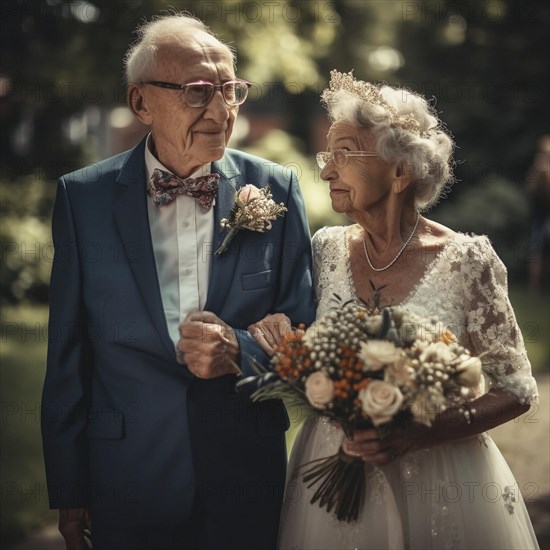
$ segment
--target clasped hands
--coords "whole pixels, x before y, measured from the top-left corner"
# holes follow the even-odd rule
[[[284,314],[278,313],[268,315],[261,320],[249,326],[248,331],[256,341],[269,356],[275,354],[275,347],[283,341],[285,334],[293,331],[290,319]]]
[[[414,421],[407,429],[394,429],[388,437],[381,438],[375,428],[357,430],[352,439],[345,438],[342,443],[342,449],[347,454],[361,459],[365,462],[381,465],[387,464],[402,456],[408,452],[433,445],[430,427]]]
[[[239,346],[234,330],[212,312],[204,311],[196,311],[188,314],[184,320],[179,326],[180,338],[177,345],[177,356],[180,363],[185,364],[191,373],[199,378],[206,379],[214,378],[227,374],[241,374],[238,366]]]

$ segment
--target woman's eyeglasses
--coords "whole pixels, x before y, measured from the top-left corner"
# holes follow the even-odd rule
[[[208,104],[217,90],[221,91],[225,103],[230,106],[237,106],[243,104],[247,98],[251,83],[243,80],[231,80],[220,85],[216,85],[210,82],[204,81],[200,81],[182,85],[178,84],[160,81],[147,81],[142,83],[158,87],[182,91],[186,105],[190,107],[202,107]]]
[[[378,156],[378,153],[374,152],[358,151],[350,151],[343,149],[337,149],[331,152],[325,151],[316,154],[316,160],[318,165],[322,170],[331,160],[337,168],[342,168],[348,161],[348,157],[363,157]]]

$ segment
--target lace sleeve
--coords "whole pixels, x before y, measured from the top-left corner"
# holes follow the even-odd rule
[[[337,295],[345,301],[355,298],[351,283],[348,258],[348,250],[346,242],[346,226],[334,226],[332,227],[325,227],[316,232],[312,239],[313,261],[313,276],[318,318],[325,315],[335,307],[334,296]]]
[[[482,356],[483,370],[492,387],[504,390],[516,396],[521,403],[530,403],[539,399],[536,382],[531,373],[531,366],[524,346],[524,342],[508,296],[507,279],[507,270],[486,237],[475,238],[468,252],[468,258],[463,267],[466,326],[473,353]]]

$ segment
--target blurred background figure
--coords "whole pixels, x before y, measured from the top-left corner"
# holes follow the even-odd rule
[[[537,151],[526,179],[526,185],[529,193],[532,218],[531,241],[531,248],[532,254],[529,260],[529,285],[531,289],[537,292],[541,290],[541,286],[547,286],[548,278],[550,274],[550,135],[542,135],[537,143]]]

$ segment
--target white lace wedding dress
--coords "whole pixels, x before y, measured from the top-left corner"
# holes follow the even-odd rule
[[[289,464],[289,476],[282,514],[279,544],[281,550],[326,550],[444,549],[491,550],[539,548],[518,484],[500,452],[488,434],[409,453],[384,467],[366,466],[366,497],[358,522],[338,522],[333,514],[309,503],[313,492],[302,483],[300,465],[311,460],[336,453],[343,437],[340,430],[325,420],[313,419],[306,421],[294,445]],[[484,374],[489,385],[514,394],[523,403],[537,400],[537,389],[525,351],[522,338],[507,296],[506,270],[487,238],[457,233],[427,268],[423,277],[402,304],[421,316],[437,315],[476,356],[484,351]],[[346,227],[322,228],[313,238],[315,288],[318,304],[317,317],[324,316],[334,306],[333,293],[339,294],[344,301],[357,299],[351,274]]]

